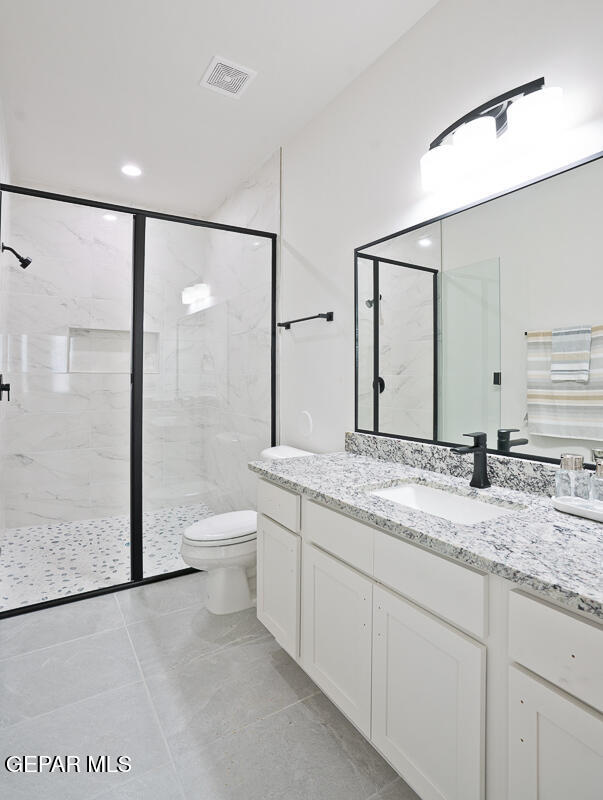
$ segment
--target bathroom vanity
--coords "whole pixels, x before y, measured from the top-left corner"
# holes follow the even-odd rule
[[[258,617],[315,682],[424,800],[600,800],[603,790],[603,610],[601,578],[601,524],[563,515],[551,508],[549,497],[499,487],[478,491],[469,489],[465,479],[347,452],[250,466],[258,475]]]

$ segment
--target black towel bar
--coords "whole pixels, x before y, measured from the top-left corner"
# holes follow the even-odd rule
[[[324,319],[328,322],[333,321],[334,317],[334,312],[330,311],[331,312],[322,313],[311,316],[296,319],[283,322],[277,323],[277,326],[285,328],[286,330],[290,329],[291,325],[294,324],[314,319]]]

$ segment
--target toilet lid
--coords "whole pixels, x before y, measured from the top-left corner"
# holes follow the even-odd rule
[[[184,534],[185,538],[194,542],[222,542],[243,537],[251,538],[250,534],[255,534],[257,530],[257,512],[250,510],[245,510],[215,515],[199,521],[185,529]]]

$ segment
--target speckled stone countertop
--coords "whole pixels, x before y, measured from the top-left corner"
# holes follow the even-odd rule
[[[470,489],[467,480],[401,464],[348,453],[335,453],[280,460],[273,462],[256,461],[249,464],[250,469],[272,482],[316,500],[331,508],[478,569],[498,575],[522,586],[531,588],[550,601],[603,620],[603,524],[555,511],[547,497],[494,486],[485,490]],[[513,509],[513,513],[482,523],[470,525],[459,524],[370,495],[369,491],[410,481],[422,483]]]

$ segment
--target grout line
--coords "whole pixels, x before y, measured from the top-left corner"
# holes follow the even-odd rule
[[[117,625],[117,626],[86,634],[75,638],[58,641],[52,644],[26,651],[0,658],[0,665],[11,660],[46,651],[59,646],[76,642],[98,636],[108,633],[117,631],[122,629],[124,625]]]
[[[124,627],[138,668],[149,704],[168,755],[169,761],[177,781],[181,797],[185,800],[185,794],[170,746],[162,725],[139,659],[126,623],[125,617],[117,599],[116,600],[124,623]]]
[[[128,687],[142,684],[140,680],[134,680],[109,689],[105,689],[74,701],[63,704],[57,707],[26,718],[0,729],[0,732],[8,731],[30,722],[35,721],[52,714],[57,713],[65,709],[87,702],[92,699],[108,694],[116,692]]]

